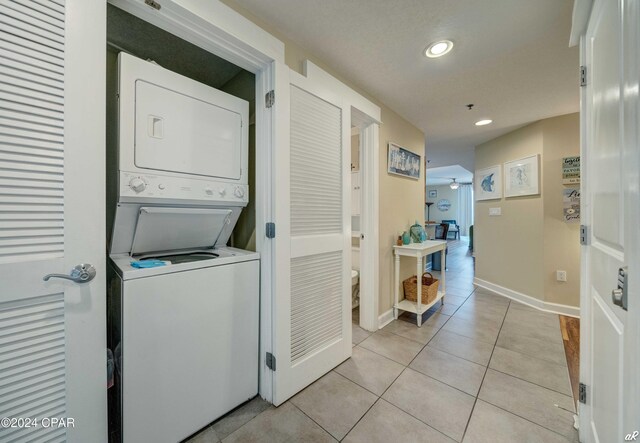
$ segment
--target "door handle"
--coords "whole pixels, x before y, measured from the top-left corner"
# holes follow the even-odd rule
[[[625,267],[619,269],[618,274],[618,283],[617,288],[612,291],[612,300],[613,304],[618,306],[625,310],[629,309],[628,308],[627,303],[628,293],[627,268]]]
[[[96,270],[93,265],[89,264],[78,264],[70,271],[69,275],[63,274],[48,274],[43,277],[43,281],[47,281],[52,278],[59,278],[68,280],[72,281],[76,283],[86,283],[90,281],[94,278],[96,274]]]

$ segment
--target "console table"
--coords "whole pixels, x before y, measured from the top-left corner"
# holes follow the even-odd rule
[[[446,270],[446,258],[445,250],[447,246],[447,242],[443,240],[428,240],[421,243],[412,243],[408,245],[394,246],[395,262],[395,291],[394,318],[397,319],[400,310],[415,313],[417,317],[417,326],[421,328],[422,322],[422,314],[429,309],[439,301],[444,302],[444,297],[446,290],[445,278]],[[431,303],[425,304],[422,303],[422,292],[421,277],[424,272],[424,257],[437,251],[442,251],[441,272],[439,289],[436,298]],[[402,256],[415,258],[417,263],[416,270],[418,278],[417,297],[417,302],[413,302],[405,299],[401,301],[399,300],[400,284],[400,258]]]

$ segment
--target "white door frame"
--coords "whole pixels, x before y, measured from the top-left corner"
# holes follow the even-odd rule
[[[379,269],[379,205],[378,201],[379,189],[379,157],[378,153],[379,141],[379,124],[366,119],[359,119],[357,110],[352,107],[352,124],[359,128],[360,186],[361,190],[360,233],[360,274],[359,278],[360,296],[360,313],[359,326],[369,331],[376,331],[379,327],[379,280],[377,276]]]
[[[274,325],[272,324],[274,251],[272,243],[260,229],[273,219],[273,196],[274,176],[273,153],[277,145],[270,110],[266,108],[266,94],[275,88],[274,71],[277,64],[284,64],[284,43],[219,1],[179,0],[163,0],[158,10],[138,0],[107,0],[111,4],[233,63],[256,75],[256,209],[256,249],[261,255],[260,342],[260,395],[268,401],[272,400],[273,372],[266,366],[266,353],[272,351]],[[374,287],[368,293],[372,299],[371,310],[363,327],[370,330],[377,330],[378,280],[375,276],[378,271],[378,154],[378,124],[380,120],[380,108],[353,91],[345,85],[310,63],[306,63],[304,75],[319,75],[330,78],[335,86],[361,117],[361,123],[368,122],[368,126],[364,129],[368,145],[377,149],[366,149],[371,154],[364,161],[368,162],[372,177],[368,177],[365,186],[371,193],[362,204],[372,212],[368,218],[371,222],[364,235],[371,239],[366,253],[368,258],[367,269]]]

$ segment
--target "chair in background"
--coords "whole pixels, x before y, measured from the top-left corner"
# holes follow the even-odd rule
[[[440,240],[447,240],[447,238],[450,226],[448,223],[443,223],[435,226],[435,239]]]
[[[460,238],[460,228],[456,220],[442,220],[443,225],[444,224],[448,224],[449,225],[448,234],[453,233],[454,235],[454,240]]]
[[[435,226],[435,240],[447,240],[448,232],[450,225],[446,223],[443,223]],[[441,271],[441,250],[431,254],[432,266],[432,270],[437,271]],[[445,255],[448,254],[448,246],[445,250]]]

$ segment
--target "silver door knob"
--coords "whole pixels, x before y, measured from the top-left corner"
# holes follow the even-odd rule
[[[96,276],[96,271],[92,264],[78,264],[70,271],[69,275],[63,274],[48,274],[43,277],[43,281],[47,281],[51,278],[58,278],[70,280],[77,283],[85,283],[90,281]]]

